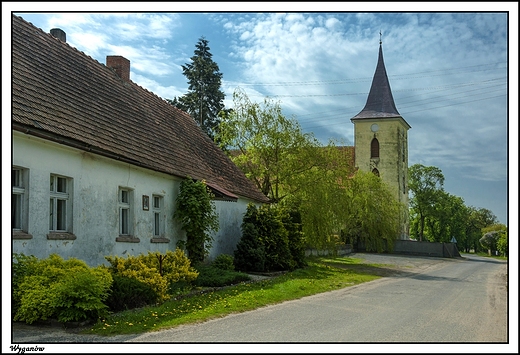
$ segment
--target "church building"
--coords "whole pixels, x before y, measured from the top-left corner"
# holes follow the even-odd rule
[[[408,145],[407,132],[411,127],[397,110],[392,94],[383,59],[382,42],[380,41],[378,61],[365,107],[355,116],[351,120],[354,125],[355,167],[363,171],[369,171],[379,176],[392,190],[397,200],[405,206],[406,213],[401,222],[401,231],[399,239],[409,239],[408,192]]]

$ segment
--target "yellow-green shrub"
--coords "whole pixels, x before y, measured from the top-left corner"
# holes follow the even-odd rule
[[[160,300],[165,300],[169,298],[168,290],[171,283],[182,281],[190,282],[196,279],[198,275],[197,271],[190,266],[190,261],[181,249],[177,248],[175,252],[169,251],[164,254],[156,252],[150,252],[146,255],[141,254],[137,256],[127,256],[126,258],[117,256],[105,256],[106,260],[111,264],[111,271],[118,275],[133,278],[150,286],[158,295]]]
[[[65,260],[56,254],[51,254],[47,259],[32,260],[30,272],[23,276],[13,291],[13,297],[19,301],[19,305],[14,316],[14,320],[24,321],[29,324],[39,320],[45,320],[49,318],[56,318],[59,322],[77,321],[95,319],[106,314],[107,306],[103,303],[107,299],[112,280],[112,276],[106,268],[102,267],[91,268],[84,262],[75,258]]]

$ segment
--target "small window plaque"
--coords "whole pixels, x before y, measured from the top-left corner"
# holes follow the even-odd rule
[[[147,195],[143,195],[142,198],[142,202],[143,210],[148,211],[149,209],[149,196]]]

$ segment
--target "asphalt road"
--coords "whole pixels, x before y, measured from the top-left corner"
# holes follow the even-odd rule
[[[264,344],[277,343],[276,351],[303,351],[310,348],[295,347],[301,343],[503,343],[508,343],[507,263],[493,259],[471,256],[455,259],[369,254],[356,254],[367,262],[393,265],[391,276],[367,283],[258,309],[198,324],[182,326],[166,330],[136,335],[117,336],[108,338],[70,333],[60,329],[48,330],[43,334],[18,326],[13,328],[12,341],[16,343],[61,342],[95,342],[184,343],[199,343],[205,343],[211,352],[217,350],[217,343],[228,344]],[[295,343],[286,348],[282,348],[283,343]],[[177,347],[175,352],[187,348]]]

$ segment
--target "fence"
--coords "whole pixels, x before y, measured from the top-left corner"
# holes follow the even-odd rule
[[[455,243],[446,243],[424,242],[408,240],[397,240],[394,245],[394,253],[399,254],[404,254],[424,256],[443,257],[459,257],[461,256]]]
[[[321,250],[308,248],[305,252],[305,256],[326,256],[330,254],[333,254],[333,251],[327,250]],[[341,244],[343,245],[338,245],[336,248],[336,255],[340,256],[347,255],[351,253],[352,253],[352,245],[350,244]]]

